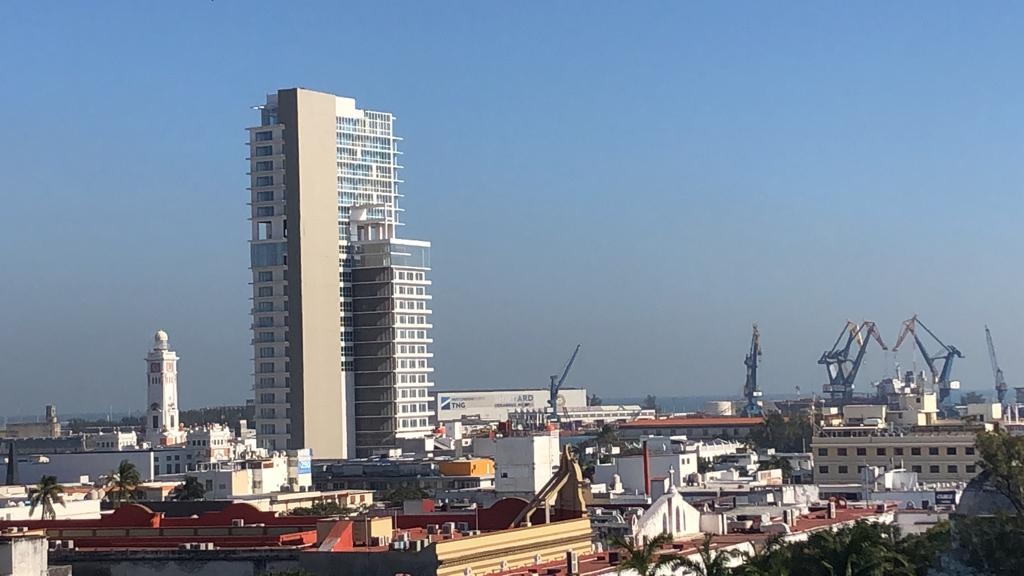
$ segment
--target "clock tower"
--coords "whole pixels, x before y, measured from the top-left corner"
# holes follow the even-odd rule
[[[160,329],[154,336],[154,347],[146,357],[147,371],[147,407],[145,421],[145,439],[153,445],[171,445],[179,443],[184,435],[179,429],[180,424],[177,401],[177,354],[168,348],[168,334]]]

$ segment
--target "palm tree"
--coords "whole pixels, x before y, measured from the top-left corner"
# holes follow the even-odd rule
[[[697,576],[730,576],[734,573],[730,562],[740,554],[736,550],[723,550],[715,551],[711,548],[713,536],[709,534],[705,534],[704,540],[698,548],[700,562],[684,557],[679,557],[674,561],[673,569],[682,568]]]
[[[794,572],[811,576],[913,576],[916,572],[907,558],[897,550],[898,535],[894,526],[858,521],[855,525],[834,531],[824,531],[813,534],[794,556]]]
[[[195,476],[186,476],[184,482],[175,487],[170,494],[170,499],[177,501],[190,501],[203,500],[205,497],[205,488]]]
[[[138,470],[135,465],[125,459],[121,461],[117,469],[111,472],[105,479],[105,481],[109,497],[116,507],[125,502],[131,502],[135,500],[135,490],[141,482]]]
[[[66,508],[63,496],[64,491],[64,487],[58,483],[55,476],[47,475],[43,475],[36,487],[32,490],[31,497],[30,517],[33,515],[36,508],[41,507],[42,519],[56,520],[56,513],[54,503],[58,503]]]
[[[663,533],[649,539],[640,546],[636,546],[620,537],[613,538],[612,545],[623,550],[621,559],[617,566],[619,573],[625,570],[632,570],[640,576],[654,576],[663,568],[672,567],[679,558],[674,554],[659,554],[660,548],[672,542],[672,536],[667,533]]]
[[[764,546],[757,550],[752,554],[744,554],[742,565],[735,568],[734,572],[736,576],[789,576],[792,559],[792,547],[784,541],[781,536],[774,536],[765,542]]]

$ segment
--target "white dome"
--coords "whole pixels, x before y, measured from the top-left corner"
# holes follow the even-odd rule
[[[154,336],[155,345],[156,349],[163,350],[168,350],[168,334],[162,330],[158,330]]]

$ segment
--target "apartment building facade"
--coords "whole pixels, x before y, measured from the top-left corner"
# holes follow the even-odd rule
[[[359,430],[364,423],[394,440],[401,422],[397,411],[388,421],[356,418],[356,355],[357,329],[354,312],[353,277],[359,243],[395,241],[400,224],[398,138],[393,133],[393,114],[359,109],[353,99],[294,87],[269,94],[260,109],[261,125],[249,129],[251,208],[252,323],[257,436],[261,446],[274,450],[310,448],[315,458],[347,458],[359,449]],[[373,235],[361,239],[351,217],[356,210],[366,232],[372,228]],[[420,349],[426,354],[427,335],[425,327]],[[432,423],[431,412],[423,415]]]
[[[978,427],[953,425],[921,427],[900,432],[892,432],[884,428],[857,426],[826,428],[811,440],[815,468],[814,481],[819,484],[860,483],[864,467],[878,467],[886,470],[903,469],[917,473],[920,482],[968,482],[980,472],[975,444]]]

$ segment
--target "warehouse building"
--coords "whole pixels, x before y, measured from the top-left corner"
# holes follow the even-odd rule
[[[517,411],[545,409],[548,405],[549,391],[545,389],[518,389],[514,390],[466,390],[442,392],[437,392],[437,416],[439,422],[449,422],[470,419],[496,422],[509,420],[509,412]],[[587,389],[564,388],[558,393],[559,405],[565,407],[582,407],[587,405]]]

